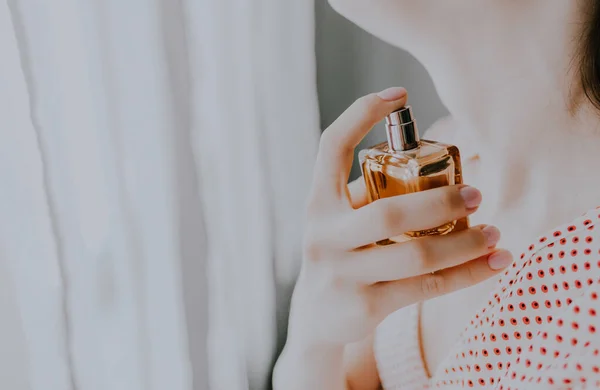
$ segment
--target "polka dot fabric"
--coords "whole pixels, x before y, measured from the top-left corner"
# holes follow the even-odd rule
[[[587,213],[571,223],[560,227],[532,243],[504,274],[487,304],[475,314],[452,351],[432,378],[428,378],[422,363],[418,341],[418,307],[414,306],[400,310],[387,318],[377,329],[375,340],[375,352],[380,375],[384,389],[448,389],[479,388],[509,390],[522,389],[579,389],[600,388],[600,225],[600,207]]]

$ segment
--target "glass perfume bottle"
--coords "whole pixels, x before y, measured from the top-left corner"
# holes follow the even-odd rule
[[[368,201],[372,202],[383,198],[418,192],[449,185],[462,184],[462,170],[459,150],[456,146],[427,140],[420,140],[416,123],[410,106],[405,106],[386,117],[387,142],[382,143],[369,149],[362,150],[359,154],[360,163],[368,194]],[[440,226],[426,230],[405,232],[404,236],[394,237],[378,242],[379,245],[385,245],[420,237],[434,235],[441,235],[468,228],[468,218],[452,221]]]

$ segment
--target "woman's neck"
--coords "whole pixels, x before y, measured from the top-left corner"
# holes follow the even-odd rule
[[[534,7],[537,14],[524,12],[522,3],[517,7],[522,13],[514,13],[507,9],[505,13],[483,18],[474,17],[470,25],[452,27],[451,36],[446,38],[446,44],[413,47],[411,51],[427,68],[444,103],[450,112],[461,144],[469,146],[464,156],[478,154],[477,176],[490,178],[482,182],[484,194],[498,212],[511,208],[547,209],[559,203],[566,213],[573,212],[566,203],[582,208],[600,204],[600,184],[589,177],[600,177],[600,114],[585,98],[580,87],[577,61],[573,61],[578,51],[577,38],[581,31],[581,10],[576,8],[574,2],[563,1],[566,6],[562,11],[556,4],[547,12],[541,7]],[[557,27],[550,31],[540,28],[549,24]]]
[[[465,178],[468,183],[477,186],[483,193],[485,200],[484,216],[494,219],[506,216],[514,220],[515,215],[519,215],[520,226],[525,230],[533,230],[540,233],[600,204],[600,132],[597,127],[600,122],[595,111],[590,110],[574,117],[567,115],[548,118],[548,114],[540,118],[535,115],[545,115],[541,108],[538,113],[518,121],[512,118],[503,123],[491,124],[490,132],[479,133],[471,124],[462,125],[461,120],[455,120],[457,142],[463,151],[464,157],[476,156],[473,162],[466,162]],[[494,132],[504,132],[504,138],[494,138]]]
[[[445,36],[435,29],[433,34],[421,31],[412,42],[407,42],[406,46],[424,65],[430,73],[441,99],[456,121],[483,143],[490,143],[505,148],[514,146],[516,138],[528,143],[546,134],[549,129],[561,129],[567,126],[577,132],[576,126],[588,127],[590,120],[586,117],[596,114],[587,108],[580,88],[577,58],[584,14],[577,2],[561,0],[546,0],[554,3],[552,7],[545,8],[535,1],[528,6],[520,2],[512,7],[506,6],[490,14],[488,5],[473,6],[468,15],[462,17],[460,23],[450,22],[443,28]]]

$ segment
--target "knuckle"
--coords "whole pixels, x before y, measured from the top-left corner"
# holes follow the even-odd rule
[[[385,198],[376,201],[373,203],[375,211],[374,216],[375,220],[379,222],[384,230],[387,232],[389,232],[397,230],[403,217],[403,213],[401,209],[390,200],[390,198]]]
[[[370,94],[361,97],[355,101],[354,107],[360,112],[361,117],[369,118],[374,117],[377,110],[380,106],[381,101],[376,94]]]
[[[444,294],[445,288],[445,280],[443,276],[438,274],[428,274],[422,276],[421,281],[421,287],[422,291],[425,296],[431,296],[440,295]]]
[[[479,280],[475,271],[475,269],[472,265],[468,264],[465,268],[466,268],[466,276],[470,284],[476,284]]]
[[[303,242],[303,251],[305,259],[311,262],[318,262],[325,258],[325,254],[324,256],[325,249],[321,239],[319,239],[318,235],[308,232],[305,236]]]
[[[422,269],[429,270],[427,269],[432,269],[433,263],[435,260],[433,257],[432,252],[429,246],[426,242],[426,240],[413,240],[406,243],[411,261],[416,261],[421,264]]]
[[[448,191],[449,187],[440,188],[441,193],[435,197],[434,204],[434,208],[440,212],[447,212],[453,209],[454,203],[455,203],[453,193],[450,191]]]
[[[461,196],[459,192],[454,189],[456,188],[450,187],[445,187],[445,193],[443,202],[445,207],[451,210],[461,208],[463,205],[463,201]]]
[[[337,137],[335,133],[335,132],[328,128],[322,133],[319,142],[319,152],[324,153],[322,152],[327,152],[332,148],[340,142],[335,141]]]
[[[318,151],[319,157],[328,156],[335,156],[340,157],[351,150],[347,144],[346,133],[341,132],[336,129],[332,128],[327,128],[322,134],[319,141],[319,147]]]
[[[380,100],[376,94],[370,94],[362,96],[356,100],[356,103],[361,106],[367,108],[373,108],[379,105]]]
[[[472,229],[465,235],[466,245],[471,248],[487,248],[486,239],[484,234],[481,229]]]

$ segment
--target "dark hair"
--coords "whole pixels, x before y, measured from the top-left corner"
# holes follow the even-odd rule
[[[584,94],[596,108],[600,110],[600,4],[595,0],[591,0],[589,12],[589,18],[583,34],[582,47],[580,61],[581,84]]]

